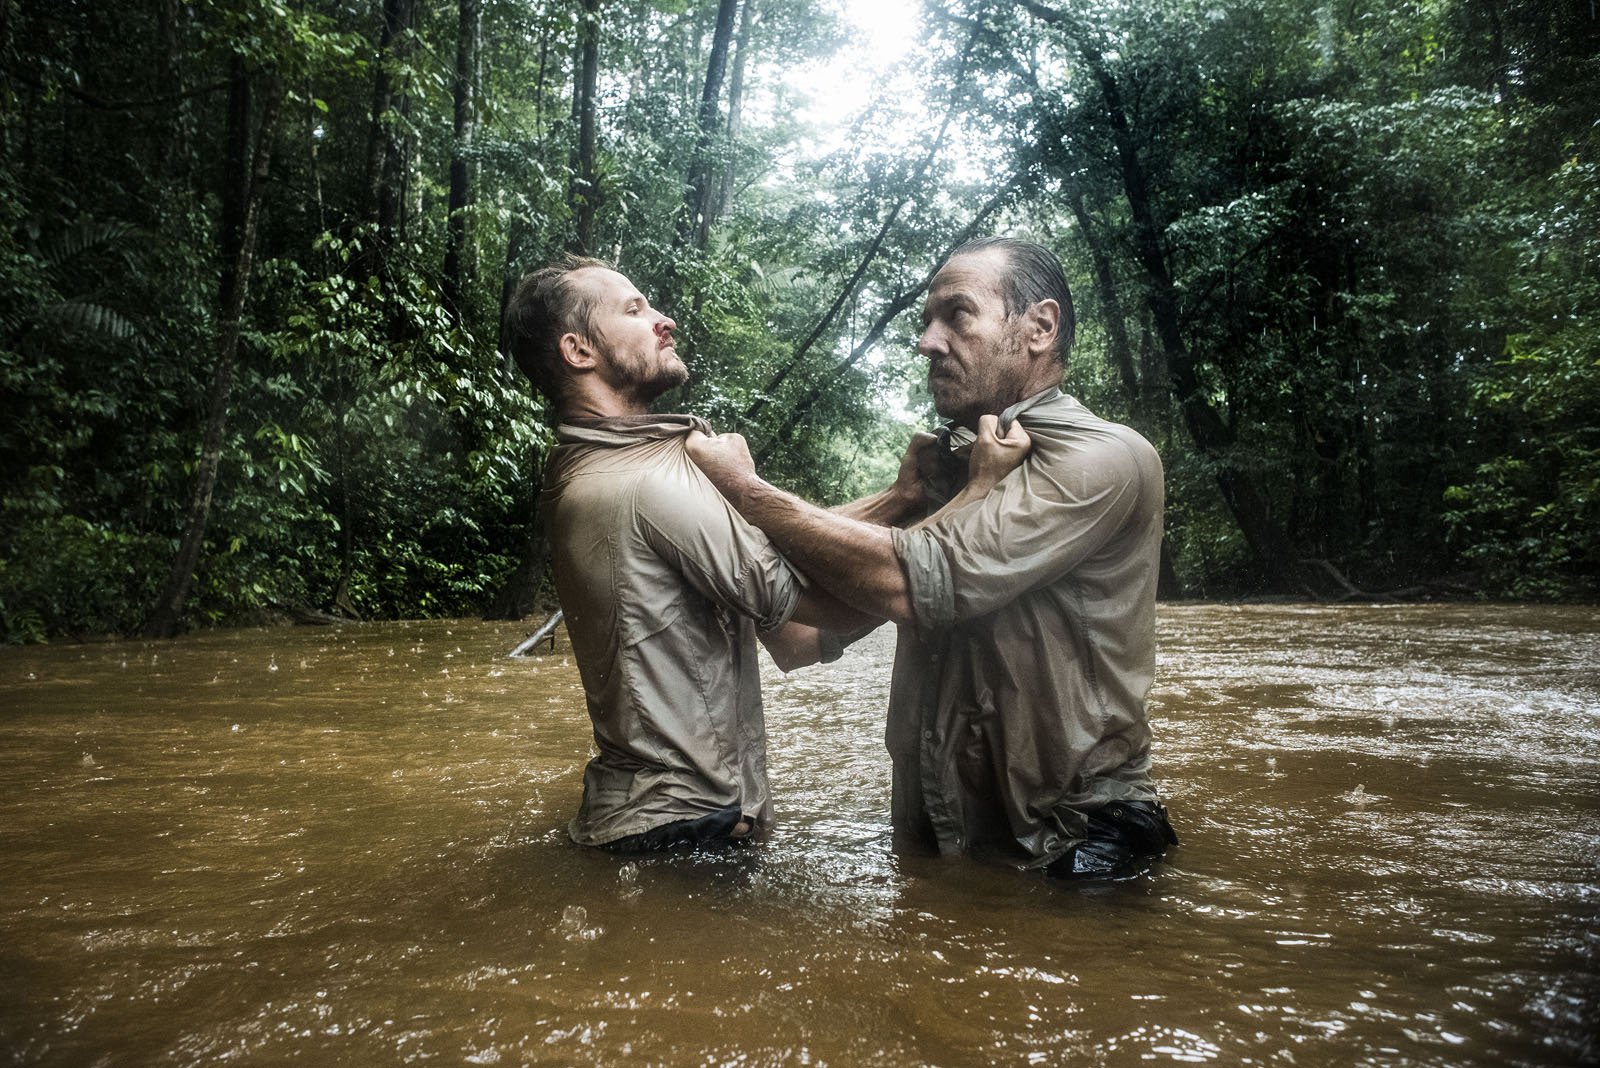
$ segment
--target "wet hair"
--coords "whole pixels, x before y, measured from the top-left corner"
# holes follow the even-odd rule
[[[961,246],[951,255],[950,261],[961,256],[997,251],[1005,255],[1007,266],[999,281],[1007,318],[1016,318],[1038,302],[1048,299],[1056,301],[1061,311],[1055,344],[1057,360],[1065,366],[1075,338],[1075,315],[1072,300],[1061,262],[1052,251],[1036,243],[1008,237],[988,237],[971,240]]]
[[[612,269],[610,263],[597,259],[569,254],[520,278],[506,309],[503,330],[507,346],[518,365],[540,391],[553,401],[560,402],[566,380],[561,363],[559,340],[565,333],[575,333],[587,338],[593,336],[592,321],[597,301],[587,287],[576,284],[575,274],[590,268]]]

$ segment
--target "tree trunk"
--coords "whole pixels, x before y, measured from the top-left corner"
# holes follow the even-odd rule
[[[179,101],[164,111],[159,121],[161,142],[160,154],[165,174],[169,180],[180,172],[180,147],[189,106],[188,100],[182,98],[185,89],[182,69],[179,62],[180,44],[180,6],[177,0],[160,0],[157,29],[158,43],[154,73],[156,84],[180,95]]]
[[[579,137],[567,198],[574,211],[576,222],[572,251],[589,255],[593,246],[593,230],[598,193],[595,153],[596,141],[599,18],[600,0],[584,0],[579,29],[579,60],[575,74],[574,108],[579,122]]]
[[[680,221],[678,239],[680,245],[688,244],[697,250],[705,249],[709,235],[709,206],[712,189],[711,179],[713,146],[716,137],[720,99],[734,27],[738,0],[720,0],[705,81],[699,104],[696,142],[687,179],[686,214]]]
[[[1110,260],[1103,245],[1096,237],[1081,191],[1074,191],[1069,200],[1080,233],[1089,252],[1096,279],[1096,289],[1109,344],[1110,355],[1131,410],[1138,413],[1142,408],[1142,391]]]
[[[753,31],[757,18],[759,0],[745,0],[740,12],[740,23],[735,42],[735,58],[729,86],[726,137],[727,154],[722,163],[718,180],[709,198],[706,213],[706,226],[708,231],[731,207],[736,170],[734,154],[742,126],[742,105],[747,64],[753,43]]]
[[[388,291],[392,281],[390,260],[405,228],[407,163],[405,122],[409,111],[408,93],[396,89],[397,75],[410,56],[416,0],[383,0],[383,21],[374,86],[374,99],[367,175],[371,218],[378,229],[369,266]]]
[[[250,80],[241,60],[235,57],[230,91],[227,138],[230,156],[225,177],[222,244],[224,255],[220,294],[220,349],[209,390],[205,433],[179,547],[152,614],[142,631],[146,638],[168,638],[179,632],[202,548],[221,455],[229,401],[236,366],[241,323],[258,231],[259,209],[270,165],[274,132],[282,94],[274,84],[265,103],[253,153],[248,153],[251,110]]]
[[[1300,591],[1298,556],[1286,535],[1270,516],[1265,501],[1249,476],[1227,455],[1236,436],[1206,396],[1199,378],[1200,361],[1190,352],[1182,336],[1179,302],[1160,242],[1150,188],[1119,86],[1091,32],[1067,12],[1053,9],[1035,0],[1019,0],[1020,5],[1041,19],[1067,29],[1100,93],[1116,154],[1116,162],[1133,223],[1135,257],[1149,281],[1149,309],[1187,429],[1198,451],[1217,465],[1215,477],[1221,493],[1268,585],[1281,591]]]
[[[469,215],[473,207],[476,170],[473,149],[477,123],[476,96],[481,70],[482,0],[459,0],[459,31],[455,73],[453,138],[447,228],[442,285],[445,304],[459,326],[463,316],[465,295],[472,275],[469,250]]]
[[[1199,379],[1199,364],[1183,340],[1177,294],[1162,250],[1146,174],[1132,134],[1118,84],[1097,49],[1085,39],[1079,46],[1100,88],[1118,155],[1119,167],[1133,222],[1135,255],[1149,281],[1150,310],[1184,420],[1199,453],[1218,462],[1215,477],[1221,493],[1269,586],[1282,591],[1299,590],[1297,555],[1287,536],[1270,517],[1266,503],[1248,474],[1226,456],[1236,437],[1210,402]]]

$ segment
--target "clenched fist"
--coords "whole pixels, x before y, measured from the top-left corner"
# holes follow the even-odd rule
[[[1032,446],[1031,438],[1019,423],[1014,422],[1003,437],[999,433],[998,418],[994,415],[984,415],[979,418],[978,435],[969,459],[969,486],[985,493],[1024,461]]]
[[[727,433],[710,436],[692,430],[685,442],[687,454],[724,496],[736,503],[742,486],[755,477],[755,467],[744,438],[739,433]]]

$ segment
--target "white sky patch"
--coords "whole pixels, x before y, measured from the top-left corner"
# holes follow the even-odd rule
[[[910,121],[894,125],[904,135],[900,143],[881,144],[885,150],[907,147],[914,142],[927,114],[927,102],[920,86],[904,63],[916,47],[922,30],[921,0],[833,0],[829,6],[852,31],[848,42],[828,60],[793,68],[784,79],[801,103],[796,115],[815,132],[799,149],[803,155],[820,156],[845,148],[851,123],[875,103],[889,107]]]

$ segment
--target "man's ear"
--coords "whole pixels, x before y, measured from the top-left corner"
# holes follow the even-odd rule
[[[597,352],[591,342],[586,338],[573,332],[568,332],[561,336],[558,343],[562,362],[568,367],[575,370],[592,370],[597,364]]]
[[[1031,351],[1036,354],[1042,353],[1049,354],[1053,359],[1061,318],[1061,310],[1058,302],[1048,298],[1032,305],[1025,314],[1027,331],[1026,336]]]

